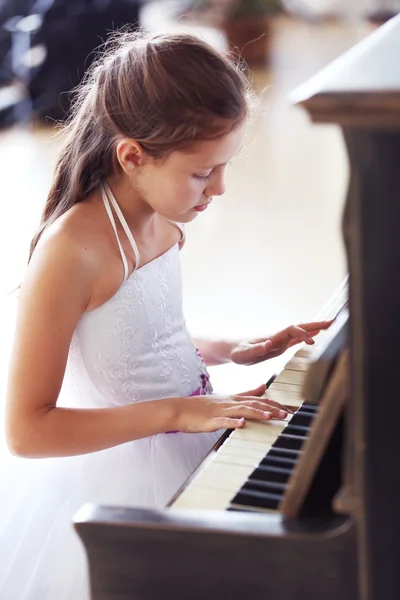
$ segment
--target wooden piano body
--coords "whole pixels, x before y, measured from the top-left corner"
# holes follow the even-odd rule
[[[301,511],[288,509],[288,493],[282,504],[284,511],[250,512],[235,510],[190,510],[172,508],[160,511],[85,505],[75,517],[75,526],[85,545],[88,556],[93,600],[158,600],[162,598],[207,599],[220,597],[233,600],[245,598],[279,600],[398,600],[400,596],[400,468],[400,411],[397,349],[400,330],[400,200],[400,17],[396,17],[297,91],[294,99],[306,108],[315,122],[336,123],[342,127],[351,166],[349,190],[343,218],[343,230],[349,269],[349,316],[346,345],[349,358],[347,395],[342,417],[343,442],[337,452],[336,466],[340,466],[337,489],[330,499],[329,510]],[[304,451],[304,456],[311,445],[312,431]],[[328,354],[333,342],[328,341],[324,348]],[[302,471],[300,459],[295,475]],[[296,486],[289,486],[292,497]],[[315,380],[307,383],[314,389]]]

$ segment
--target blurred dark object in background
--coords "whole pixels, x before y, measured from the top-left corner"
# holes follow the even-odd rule
[[[12,78],[10,53],[11,51],[11,35],[6,26],[7,23],[17,15],[24,16],[30,14],[32,8],[36,2],[36,0],[0,0],[0,64],[0,86],[11,82]]]
[[[268,66],[270,62],[270,56],[272,47],[273,25],[273,19],[283,11],[281,0],[234,0],[225,25],[225,29],[229,44],[232,50],[239,52],[242,59],[247,63],[249,67],[260,66]]]
[[[217,27],[224,30],[231,50],[240,56],[243,61],[250,67],[259,66],[268,66],[270,59],[270,55],[273,25],[273,21],[276,16],[285,12],[281,0],[192,0],[187,4],[185,17],[197,21]]]
[[[373,12],[368,15],[368,19],[372,22],[377,24],[378,26],[381,25],[389,20],[395,16],[398,12],[399,11],[395,12],[395,9],[391,10],[388,8],[389,9],[377,10]]]
[[[0,86],[24,85],[29,99],[31,113],[28,117],[43,120],[64,120],[70,108],[71,98],[70,92],[80,81],[95,57],[93,50],[100,46],[110,32],[127,25],[135,29],[139,24],[139,12],[143,0],[4,0],[0,2],[0,23],[1,27],[0,50]],[[0,94],[0,127],[4,127],[20,120],[27,120],[26,110],[24,119],[22,110],[18,110],[18,106],[3,108]],[[38,53],[33,52],[38,49],[42,49],[41,60],[37,60]],[[29,42],[29,53],[26,51]],[[21,102],[27,102],[22,97]]]

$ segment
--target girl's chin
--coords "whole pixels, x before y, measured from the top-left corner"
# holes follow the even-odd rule
[[[192,221],[198,216],[199,212],[198,212],[193,209],[191,209],[191,210],[181,215],[174,219],[173,220],[179,223],[188,223]]]

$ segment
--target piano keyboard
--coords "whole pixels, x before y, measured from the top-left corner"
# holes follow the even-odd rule
[[[273,420],[266,422],[247,421],[245,427],[234,430],[215,451],[211,452],[183,489],[170,505],[170,509],[183,509],[236,510],[263,512],[276,512],[284,495],[286,484],[301,453],[301,448],[310,430],[318,410],[317,406],[304,403],[302,388],[309,362],[309,357],[320,340],[328,333],[322,330],[315,339],[317,344],[310,346],[301,346],[266,391],[266,396],[294,410],[294,414],[289,414],[285,420]],[[347,297],[347,288],[343,283],[319,320],[333,318],[345,304]]]
[[[282,495],[287,480],[301,450],[301,444],[304,440],[307,429],[316,412],[316,406],[309,407],[302,404],[301,389],[307,366],[306,354],[311,351],[301,348],[267,390],[268,397],[296,409],[296,413],[287,417],[284,421],[276,420],[265,422],[247,421],[245,427],[234,430],[193,479],[171,506],[171,508],[196,508],[216,510],[236,509],[251,510],[276,510]],[[301,365],[299,370],[290,367]]]

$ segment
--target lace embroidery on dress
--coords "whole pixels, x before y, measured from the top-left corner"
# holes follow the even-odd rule
[[[69,371],[79,388],[90,394],[88,387],[100,394],[106,402],[119,405],[128,402],[178,396],[188,396],[200,389],[202,394],[212,393],[212,388],[205,364],[192,342],[183,317],[181,298],[181,276],[178,244],[164,254],[131,274],[112,298],[101,306],[84,315],[78,324],[70,351]]]

